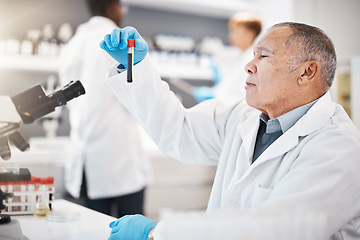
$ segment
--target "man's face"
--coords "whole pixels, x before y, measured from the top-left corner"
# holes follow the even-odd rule
[[[291,30],[287,28],[279,28],[270,30],[263,36],[255,47],[254,52],[254,59],[252,60],[246,65],[245,70],[249,75],[246,81],[246,99],[248,104],[253,107],[258,109],[266,114],[271,118],[276,118],[289,110],[289,104],[293,103],[292,99],[296,98],[297,80],[299,75],[298,71],[289,72],[290,60],[296,54],[296,49],[291,49],[284,45],[291,32]]]

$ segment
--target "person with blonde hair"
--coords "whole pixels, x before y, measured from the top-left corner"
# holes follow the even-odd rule
[[[193,88],[193,94],[195,99],[199,102],[209,99],[216,98],[222,101],[231,103],[243,99],[245,96],[245,84],[246,74],[243,69],[247,62],[253,58],[253,46],[262,29],[262,22],[261,18],[258,14],[247,11],[245,12],[238,12],[231,17],[228,22],[228,28],[229,32],[228,37],[231,47],[221,46],[213,50],[214,67],[217,68],[214,81],[215,85],[211,87],[202,86]]]
[[[253,44],[256,38],[260,33],[262,29],[262,22],[261,18],[257,14],[250,12],[240,12],[233,15],[228,22],[229,38],[231,45],[237,47],[243,51],[245,51],[250,48]]]

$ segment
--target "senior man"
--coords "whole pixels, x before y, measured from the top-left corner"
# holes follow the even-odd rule
[[[249,75],[246,82],[246,101],[242,101],[230,106],[226,106],[216,100],[208,100],[189,109],[185,109],[169,89],[168,85],[161,80],[147,53],[147,44],[133,27],[115,30],[104,38],[100,46],[120,63],[110,69],[107,82],[117,97],[136,118],[163,151],[183,162],[213,165],[217,165],[217,171],[208,205],[208,210],[231,208],[292,210],[297,207],[326,216],[329,224],[323,232],[331,239],[360,239],[360,176],[358,172],[360,168],[360,134],[341,106],[332,102],[328,91],[333,82],[336,68],[336,56],[333,44],[323,31],[315,27],[298,23],[280,23],[271,27],[255,46],[253,59],[245,66],[245,70]],[[150,231],[157,223],[140,215],[135,215],[122,218],[110,224],[112,231],[109,239],[146,239]],[[128,38],[135,39],[135,53],[134,82],[130,84],[126,82],[126,43]]]

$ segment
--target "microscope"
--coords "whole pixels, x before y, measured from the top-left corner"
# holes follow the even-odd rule
[[[63,106],[69,101],[81,95],[85,94],[85,90],[80,81],[72,81],[61,89],[50,94],[46,95],[43,87],[39,84],[12,97],[6,96],[0,96],[0,156],[5,160],[10,159],[11,153],[9,143],[13,144],[17,148],[21,151],[27,151],[30,147],[29,143],[21,136],[19,129],[22,124],[29,124],[42,117],[54,111],[56,107]],[[10,182],[27,181],[31,179],[31,174],[29,170],[25,168],[16,169],[11,167],[2,167],[0,163],[0,182]],[[3,226],[7,227],[7,231],[0,231],[0,239],[26,239],[22,234],[17,221],[11,221],[11,217],[5,214],[0,214],[0,229]],[[3,192],[0,188],[0,212],[4,209],[3,200],[14,197],[12,193]],[[6,236],[2,234],[7,234]]]

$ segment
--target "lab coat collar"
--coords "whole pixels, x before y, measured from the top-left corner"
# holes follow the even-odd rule
[[[104,26],[105,24],[107,25],[111,25],[115,27],[117,27],[117,26],[111,19],[101,16],[94,16],[90,18],[88,22],[91,25],[97,25]]]
[[[240,135],[243,142],[242,143],[245,148],[246,158],[250,163],[252,158],[258,129],[259,127],[259,115],[261,112],[257,110],[253,111],[252,111],[245,113],[245,118],[241,119],[237,127],[237,129]]]
[[[332,103],[330,93],[326,93],[312,106],[304,116],[297,121],[293,127],[292,127],[282,135],[261,154],[251,167],[253,168],[267,161],[282,155],[289,151],[297,145],[300,137],[306,136],[321,128],[331,117],[334,113],[335,109],[335,104]],[[242,122],[240,122],[237,128],[244,144],[248,161],[251,162],[253,154],[255,142],[259,125],[259,112],[257,111],[248,114],[247,118],[244,118]]]
[[[336,104],[332,102],[331,97],[329,92],[328,92],[321,97],[320,97],[318,101],[314,104],[314,106],[309,109],[308,113],[304,115],[301,122],[299,121],[301,125],[299,133],[299,136],[305,136],[310,134],[314,132],[319,129],[327,123],[334,114],[336,109]],[[313,120],[316,119],[316,121]]]

